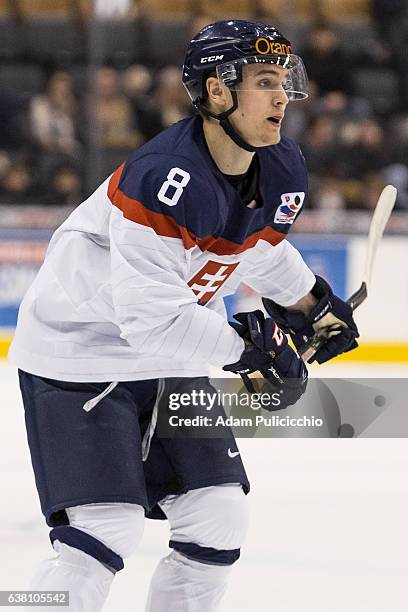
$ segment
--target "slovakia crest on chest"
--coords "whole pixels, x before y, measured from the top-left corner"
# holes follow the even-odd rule
[[[282,202],[276,211],[274,221],[275,223],[284,224],[291,224],[293,223],[303,204],[305,197],[305,192],[293,192],[289,193],[285,193],[281,195],[281,202]]]

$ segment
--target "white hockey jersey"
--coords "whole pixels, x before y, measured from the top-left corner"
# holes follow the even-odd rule
[[[244,206],[237,192],[216,167],[206,148],[200,118],[195,117],[179,122],[142,147],[73,212],[52,237],[43,265],[21,304],[16,332],[9,354],[10,359],[21,369],[40,376],[66,381],[123,381],[182,376],[189,377],[207,375],[209,364],[220,366],[237,361],[243,349],[243,341],[227,322],[223,297],[234,293],[242,281],[284,306],[295,303],[312,288],[315,278],[297,250],[284,239],[303,204],[307,189],[307,177],[303,159],[296,145],[288,140],[259,151],[259,207],[254,209]]]

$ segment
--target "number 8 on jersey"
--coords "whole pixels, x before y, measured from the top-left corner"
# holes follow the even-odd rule
[[[187,185],[191,178],[189,173],[179,168],[175,167],[170,170],[167,176],[167,180],[163,183],[157,196],[160,201],[170,206],[175,206],[178,202],[183,192],[184,187]]]

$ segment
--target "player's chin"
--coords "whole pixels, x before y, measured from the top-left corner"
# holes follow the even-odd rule
[[[262,143],[261,143],[257,146],[269,146],[274,145],[279,143],[281,139],[281,136],[280,131],[276,131],[276,133],[272,134],[265,134],[262,139]]]
[[[273,145],[279,143],[281,139],[281,134],[280,125],[276,125],[268,121],[267,122],[267,126],[262,134],[262,138],[264,142],[263,146]]]
[[[254,138],[252,141],[248,140],[249,144],[255,147],[262,148],[260,147],[265,147],[274,145],[279,143],[281,139],[281,137],[280,133],[278,133],[273,135],[267,134],[269,135],[265,134],[260,138],[256,139],[256,142]]]
[[[281,137],[280,131],[273,139],[271,138],[269,143],[267,144],[272,145],[280,143]]]
[[[257,147],[264,147],[273,145],[279,143],[281,139],[280,126],[272,126],[269,122],[267,126],[262,125],[262,129],[260,125],[256,133],[256,137],[253,135],[246,138],[247,142],[252,146]]]

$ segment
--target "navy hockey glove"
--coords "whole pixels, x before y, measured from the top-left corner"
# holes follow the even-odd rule
[[[290,334],[295,345],[298,350],[317,332],[322,334],[328,338],[323,345],[307,362],[311,363],[316,360],[319,364],[323,363],[342,353],[352,350],[358,346],[356,339],[359,335],[357,327],[353,318],[353,311],[349,304],[334,295],[330,285],[322,278],[316,275],[316,282],[311,292],[319,301],[307,316],[299,311],[290,311],[267,298],[263,298],[263,304],[268,314],[273,317],[285,332]]]
[[[298,355],[289,345],[285,335],[272,318],[265,318],[263,311],[257,310],[253,312],[239,313],[233,316],[240,323],[230,322],[230,324],[245,341],[246,346],[239,360],[235,363],[224,366],[223,370],[240,374],[247,389],[251,392],[255,391],[248,374],[259,371],[272,387],[272,390],[280,393],[279,410],[296,403],[306,389],[308,372],[305,365]]]

